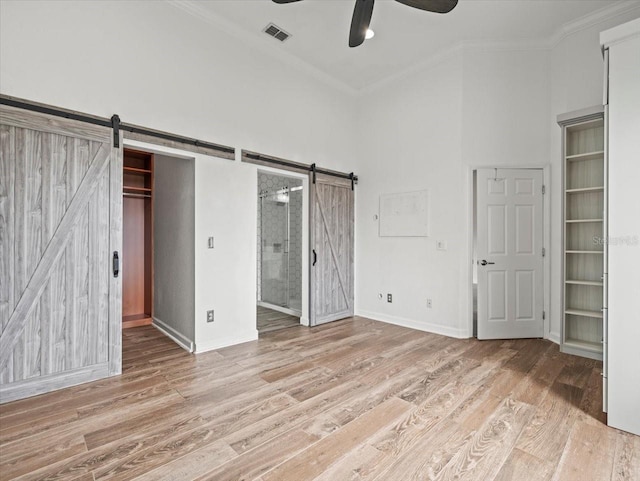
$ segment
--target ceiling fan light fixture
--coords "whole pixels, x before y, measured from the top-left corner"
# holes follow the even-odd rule
[[[367,28],[369,29],[366,30],[365,39],[368,40],[372,38],[375,36],[375,32],[371,29]]]

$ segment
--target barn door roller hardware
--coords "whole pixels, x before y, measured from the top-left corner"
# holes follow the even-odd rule
[[[115,114],[111,117],[112,129],[113,127],[114,143],[114,147],[119,149],[120,145],[120,136],[119,132],[120,126],[120,120],[119,115]]]

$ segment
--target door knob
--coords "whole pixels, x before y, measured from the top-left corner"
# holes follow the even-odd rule
[[[484,266],[489,265],[495,264],[495,262],[487,262],[489,261],[482,259],[484,260],[480,261],[480,265]]]

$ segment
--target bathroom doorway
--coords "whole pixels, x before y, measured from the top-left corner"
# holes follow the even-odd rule
[[[303,285],[303,179],[258,171],[257,282],[257,326],[259,333],[263,333],[290,327],[299,326],[302,313]]]

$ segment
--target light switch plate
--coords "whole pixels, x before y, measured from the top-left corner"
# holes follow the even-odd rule
[[[208,247],[209,249],[213,249],[214,247],[214,237],[208,237]]]
[[[447,250],[447,245],[446,241],[439,240],[437,241],[436,242],[436,246],[437,250]]]
[[[210,323],[214,322],[214,310],[208,310],[207,313],[207,322]]]

